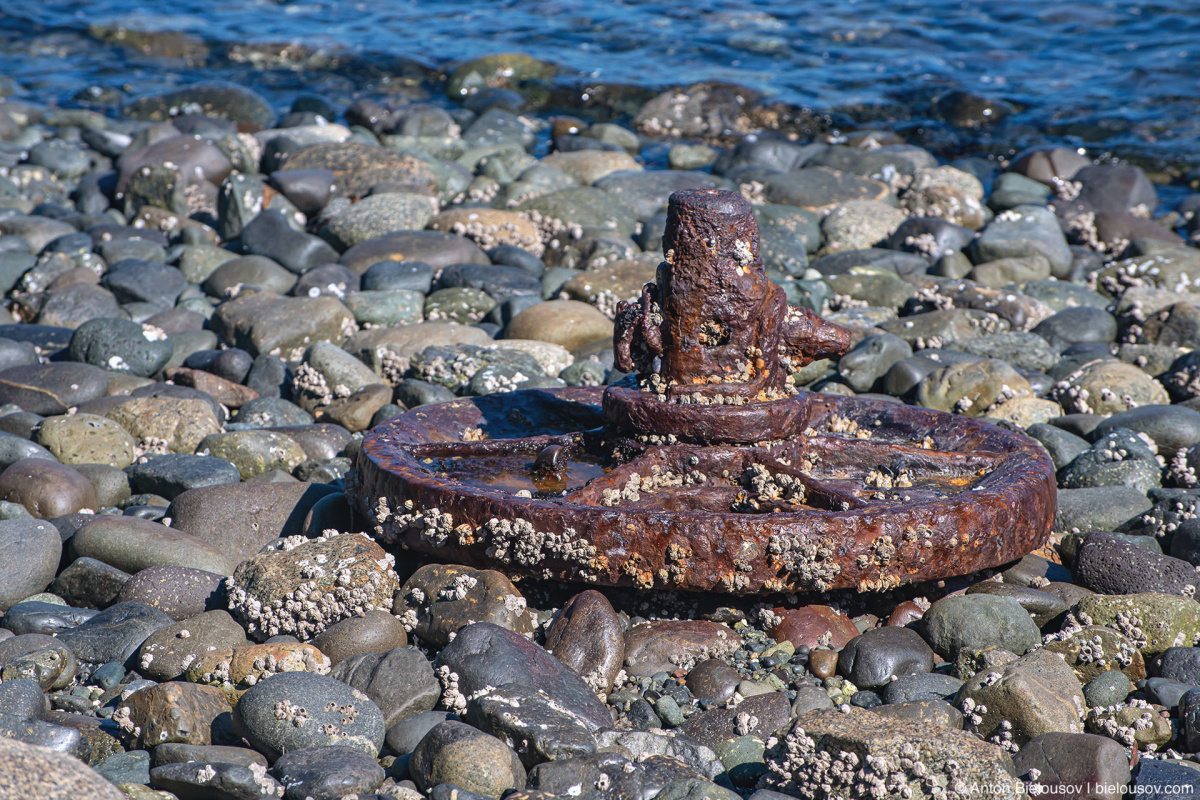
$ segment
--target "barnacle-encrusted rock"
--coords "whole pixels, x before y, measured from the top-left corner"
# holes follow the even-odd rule
[[[286,672],[310,672],[318,674],[329,674],[331,667],[331,659],[311,644],[287,643],[274,643],[231,648],[220,648],[200,655],[189,664],[185,673],[185,679],[191,682],[216,686],[226,691],[227,695],[234,697],[270,675]]]
[[[962,799],[978,796],[979,787],[987,787],[988,797],[1015,799],[1023,795],[1023,783],[1014,777],[1011,758],[999,748],[966,732],[909,721],[888,719],[866,710],[821,709],[801,715],[780,743],[767,751],[768,786],[800,798],[869,798],[888,797]]]
[[[312,541],[297,536],[283,540],[283,550],[258,554],[241,564],[227,583],[231,613],[244,624],[250,636],[261,640],[281,634],[292,634],[302,641],[310,640],[332,623],[376,609],[390,610],[398,579],[393,569],[394,557],[362,534],[341,534],[331,531]]]
[[[463,566],[438,564],[422,567],[410,577],[396,597],[392,610],[419,639],[434,647],[443,647],[451,641],[458,629],[471,622],[490,622],[518,633],[530,634],[534,627],[534,619],[528,610],[526,600],[506,576],[495,570],[477,570]]]

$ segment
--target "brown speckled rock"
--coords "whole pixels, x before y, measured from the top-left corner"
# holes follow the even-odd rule
[[[225,575],[183,566],[164,565],[149,567],[138,572],[124,584],[115,602],[137,601],[159,609],[175,620],[184,620],[216,607],[224,601],[221,588]]]
[[[146,748],[162,743],[171,742],[201,745],[232,743],[230,724],[230,707],[223,694],[218,689],[193,683],[169,682],[141,689],[119,703],[112,718],[137,747]]]

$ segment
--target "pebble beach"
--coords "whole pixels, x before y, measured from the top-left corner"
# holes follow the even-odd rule
[[[599,80],[568,61],[513,51],[434,60],[424,48],[363,56],[313,43],[206,40],[187,24],[153,30],[16,15],[0,38],[0,730],[0,798],[94,799],[775,800],[802,798],[1169,797],[1200,789],[1200,188],[1197,156],[1177,96],[1162,108],[1179,125],[1160,131],[1132,105],[1124,127],[1093,109],[1057,122],[1029,93],[968,87],[864,101],[840,83],[837,104],[821,106],[792,84],[755,86],[791,30],[751,15],[718,18],[707,8],[705,26],[729,25],[747,63],[681,49],[680,81]],[[381,536],[347,496],[365,433],[416,408],[513,391],[611,385],[627,377],[614,364],[614,316],[658,271],[669,196],[697,187],[736,191],[753,207],[766,274],[789,300],[851,330],[851,350],[793,373],[797,390],[900,403],[983,420],[1040,442],[1057,472],[1057,513],[1046,545],[1012,564],[884,590],[741,596],[537,580],[430,559]],[[64,77],[37,65],[96,62],[103,53],[139,79],[107,79],[99,67]]]

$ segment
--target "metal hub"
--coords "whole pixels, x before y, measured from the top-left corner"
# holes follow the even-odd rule
[[[789,375],[812,360],[846,352],[851,334],[806,310],[788,307],[781,289],[767,280],[758,251],[758,231],[750,208],[737,192],[692,189],[671,196],[664,246],[667,257],[637,303],[619,304],[614,339],[617,366],[631,376],[617,385],[601,388],[517,391],[418,408],[369,432],[346,490],[381,538],[447,561],[547,578],[639,587],[749,593],[841,589],[880,590],[911,582],[963,574],[1016,559],[1045,542],[1055,513],[1055,476],[1048,455],[1031,439],[984,422],[895,403],[795,391]]]

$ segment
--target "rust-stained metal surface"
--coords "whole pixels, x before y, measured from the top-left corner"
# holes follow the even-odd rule
[[[980,421],[884,401],[797,392],[786,383],[791,371],[815,358],[839,355],[850,343],[846,330],[787,306],[778,287],[767,282],[758,253],[758,235],[749,208],[736,193],[696,190],[673,195],[664,245],[669,257],[638,303],[621,304],[614,338],[619,367],[636,373],[616,387],[525,391],[462,399],[409,412],[369,432],[346,490],[383,542],[399,544],[447,561],[531,576],[606,584],[747,594],[776,591],[873,590],[970,572],[1014,560],[1045,542],[1055,513],[1055,479],[1050,459],[1032,439]]]

